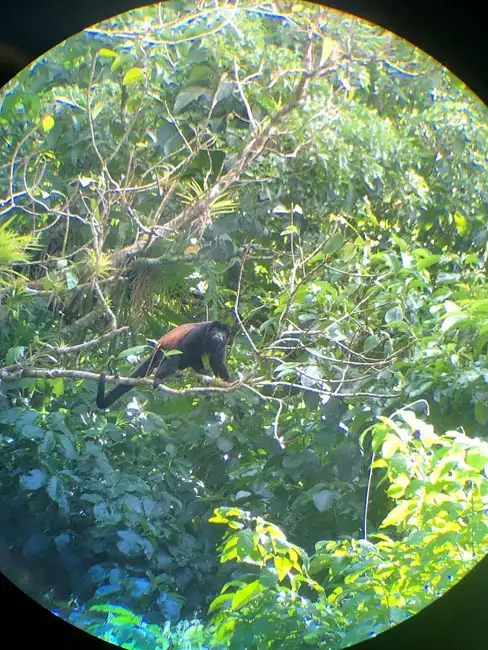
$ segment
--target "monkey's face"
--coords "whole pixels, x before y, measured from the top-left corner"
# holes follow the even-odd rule
[[[227,324],[217,320],[213,321],[209,331],[209,333],[212,337],[217,336],[221,338],[221,340],[225,340],[227,341],[230,337],[230,332],[231,332],[230,328]]]
[[[228,330],[218,326],[211,328],[210,335],[212,341],[218,344],[225,345],[229,337]]]

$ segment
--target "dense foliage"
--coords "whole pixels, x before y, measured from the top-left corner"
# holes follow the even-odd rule
[[[71,38],[23,71],[0,95],[0,568],[43,604],[94,633],[130,647],[298,648],[301,642],[338,648],[376,633],[418,611],[459,579],[487,550],[488,450],[488,349],[486,109],[452,75],[410,45],[373,26],[312,5],[250,2],[217,5],[204,2],[155,5],[109,20]],[[180,323],[219,318],[235,328],[228,363],[238,382],[227,387],[185,372],[156,393],[147,379],[105,414],[95,408],[94,395],[99,371],[118,371],[123,377],[150,348],[145,344]]]

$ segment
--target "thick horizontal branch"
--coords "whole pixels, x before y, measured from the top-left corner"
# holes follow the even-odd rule
[[[242,381],[237,381],[224,385],[218,380],[201,377],[206,381],[211,381],[219,385],[204,387],[194,387],[183,389],[174,389],[162,384],[155,388],[153,378],[139,378],[121,377],[114,375],[106,375],[106,381],[121,385],[147,387],[175,396],[191,394],[228,393],[241,388],[247,388],[255,392],[258,387],[287,387],[326,396],[345,398],[366,397],[388,399],[398,398],[400,394],[387,394],[367,392],[362,392],[341,393],[323,390],[283,381],[263,381],[261,377],[247,384]],[[0,368],[0,383],[17,380],[23,377],[51,379],[64,378],[98,381],[101,376],[97,373],[76,370],[58,369],[23,368],[16,366]],[[267,396],[262,396],[264,400]]]
[[[17,380],[24,377],[33,378],[55,379],[60,378],[78,379],[98,382],[100,374],[91,372],[75,370],[59,369],[23,368],[13,366],[0,369],[0,381],[10,381]],[[237,382],[223,386],[219,385],[204,387],[195,387],[184,389],[173,389],[161,384],[156,389],[172,395],[199,394],[205,394],[211,392],[230,392],[242,385]],[[153,379],[149,378],[140,378],[120,377],[113,375],[106,375],[106,381],[129,386],[154,387]],[[216,382],[219,380],[211,380]]]
[[[46,344],[45,344],[53,353],[60,354],[74,353],[94,347],[108,340],[129,329],[129,326],[124,326],[117,329],[110,330],[104,334],[98,337],[77,345],[61,347],[56,347]]]

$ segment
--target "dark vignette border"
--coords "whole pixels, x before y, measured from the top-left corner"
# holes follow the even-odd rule
[[[488,106],[488,58],[485,46],[486,30],[478,3],[472,0],[457,4],[432,0],[314,0],[322,4],[348,12],[382,26],[421,48],[458,76]],[[5,0],[0,16],[0,87],[26,65],[63,40],[87,27],[116,14],[152,3],[138,0]],[[459,583],[442,597],[410,619],[375,638],[353,646],[359,650],[435,650],[439,649],[480,650],[488,648],[488,624],[484,610],[488,601],[488,555]],[[107,649],[113,646],[85,633],[50,613],[27,596],[0,573],[0,646],[39,647],[44,642],[54,650],[80,648]]]

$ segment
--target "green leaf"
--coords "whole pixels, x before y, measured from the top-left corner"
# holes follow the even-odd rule
[[[117,355],[116,359],[124,359],[130,356],[138,356],[148,352],[149,346],[145,345],[137,345],[139,346],[134,346],[126,349],[122,351]]]
[[[395,436],[391,435],[384,440],[381,453],[382,457],[386,459],[390,459],[400,446],[400,441]]]
[[[402,502],[391,511],[383,521],[380,528],[384,528],[390,526],[397,526],[405,521],[412,512],[414,511],[417,501],[408,501],[406,500]]]
[[[59,442],[60,442],[63,449],[64,454],[67,459],[73,459],[77,457],[77,453],[74,447],[72,440],[65,434],[61,434],[58,438]]]
[[[475,416],[476,421],[482,426],[486,426],[488,419],[488,406],[484,401],[478,400],[475,404],[474,410]]]
[[[261,592],[263,591],[263,587],[260,583],[259,580],[255,580],[244,587],[238,590],[233,597],[232,602],[231,609],[235,611],[239,609],[254,598]]]
[[[25,352],[27,348],[24,346],[18,346],[8,349],[5,360],[7,365],[12,365],[20,362],[25,356]]]
[[[423,394],[431,388],[433,384],[432,380],[425,381],[413,382],[406,388],[409,399]]]
[[[315,506],[319,512],[324,512],[329,509],[333,505],[334,501],[334,492],[330,490],[322,490],[313,495],[312,499]]]
[[[55,123],[55,122],[54,118],[50,115],[48,115],[42,118],[42,126],[45,132],[49,132],[53,127]]]
[[[193,45],[188,53],[187,58],[188,63],[200,63],[203,61],[211,61],[213,57],[212,52],[209,48],[199,45],[197,40]]]
[[[471,226],[465,215],[456,212],[454,215],[454,222],[458,233],[462,236],[466,235],[471,229]]]
[[[105,105],[105,103],[101,101],[96,103],[92,110],[91,116],[92,115],[92,120],[96,120],[98,116],[101,112]]]
[[[101,48],[99,51],[99,55],[109,57],[114,58],[118,57],[118,54],[114,51],[110,49],[106,48]]]
[[[388,327],[391,329],[407,332],[411,330],[408,323],[403,320],[393,320],[389,322],[388,323]]]
[[[184,140],[178,132],[176,134],[167,139],[163,147],[165,155],[169,155],[179,150],[184,144]]]
[[[289,225],[288,227],[283,230],[280,234],[281,236],[293,234],[297,234],[299,232],[297,227],[294,225]]]
[[[44,434],[44,430],[42,427],[35,425],[27,424],[22,427],[22,436],[28,438],[43,438]]]
[[[46,431],[43,439],[39,446],[39,451],[44,454],[50,454],[54,449],[56,444],[53,432],[48,430]]]
[[[478,471],[482,471],[484,468],[488,467],[488,446],[485,442],[485,453],[480,449],[468,449],[466,456],[466,463]]]
[[[25,490],[32,491],[38,490],[40,488],[46,483],[47,478],[45,472],[38,469],[34,469],[28,474],[20,477],[20,487]]]
[[[134,83],[139,82],[144,80],[144,70],[138,67],[134,67],[127,71],[124,76],[122,82],[123,85],[129,85]]]
[[[437,254],[431,254],[417,261],[417,267],[420,271],[421,270],[428,268],[434,265],[441,259],[441,255]]]
[[[374,335],[370,335],[365,341],[363,345],[363,352],[367,352],[373,349],[379,345],[380,344],[380,340],[378,336]]]
[[[215,70],[211,67],[207,65],[196,65],[192,67],[188,79],[189,83],[192,83],[204,81],[208,81],[212,80],[215,76]]]
[[[230,440],[223,438],[219,437],[216,443],[218,448],[222,453],[226,453],[230,452],[233,448],[234,444]]]
[[[19,407],[13,407],[15,408],[8,409],[2,412],[0,410],[0,424],[14,424],[22,415],[26,413],[26,409]]]
[[[119,55],[119,56],[115,57],[110,67],[111,71],[115,72],[124,65],[125,61],[126,63],[125,57]]]
[[[338,251],[343,246],[345,241],[344,236],[340,233],[336,233],[330,237],[325,245],[322,250],[325,254],[330,255]]]
[[[227,609],[228,606],[230,606],[233,598],[233,594],[224,593],[216,597],[211,603],[208,609],[209,613],[219,609]]]
[[[106,525],[114,525],[118,524],[121,520],[121,515],[117,512],[111,510],[105,502],[99,502],[94,505],[93,510],[94,515],[97,521]]]
[[[209,96],[208,89],[200,86],[195,86],[193,87],[189,87],[181,91],[177,96],[174,105],[174,111],[178,113],[182,112],[188,105],[204,96]]]
[[[405,491],[405,487],[402,485],[397,484],[399,485],[392,485],[388,488],[387,492],[389,496],[393,499],[397,499],[404,495]]]
[[[237,552],[240,559],[252,558],[255,554],[255,534],[251,531],[246,529],[236,533],[237,543]]]
[[[441,326],[441,332],[445,333],[451,329],[459,325],[468,318],[466,314],[458,314],[452,315],[446,317]]]
[[[463,305],[465,304],[469,309],[470,313],[475,314],[479,314],[484,315],[488,314],[488,299],[479,299],[473,300],[462,301]]]
[[[290,571],[293,567],[293,563],[289,559],[285,557],[278,557],[274,556],[274,565],[277,571],[278,575],[278,579],[280,582],[288,575]]]
[[[325,35],[322,39],[322,44],[320,60],[320,66],[323,66],[328,59],[335,45],[335,41]]]
[[[404,317],[403,311],[400,307],[396,306],[388,310],[385,315],[384,319],[386,323],[389,323],[393,321],[402,321]]]
[[[285,205],[280,203],[273,208],[272,213],[275,214],[288,214],[290,213],[290,209]]]
[[[58,480],[56,476],[52,476],[49,481],[48,484],[47,491],[49,495],[52,500],[57,501],[59,484]]]

